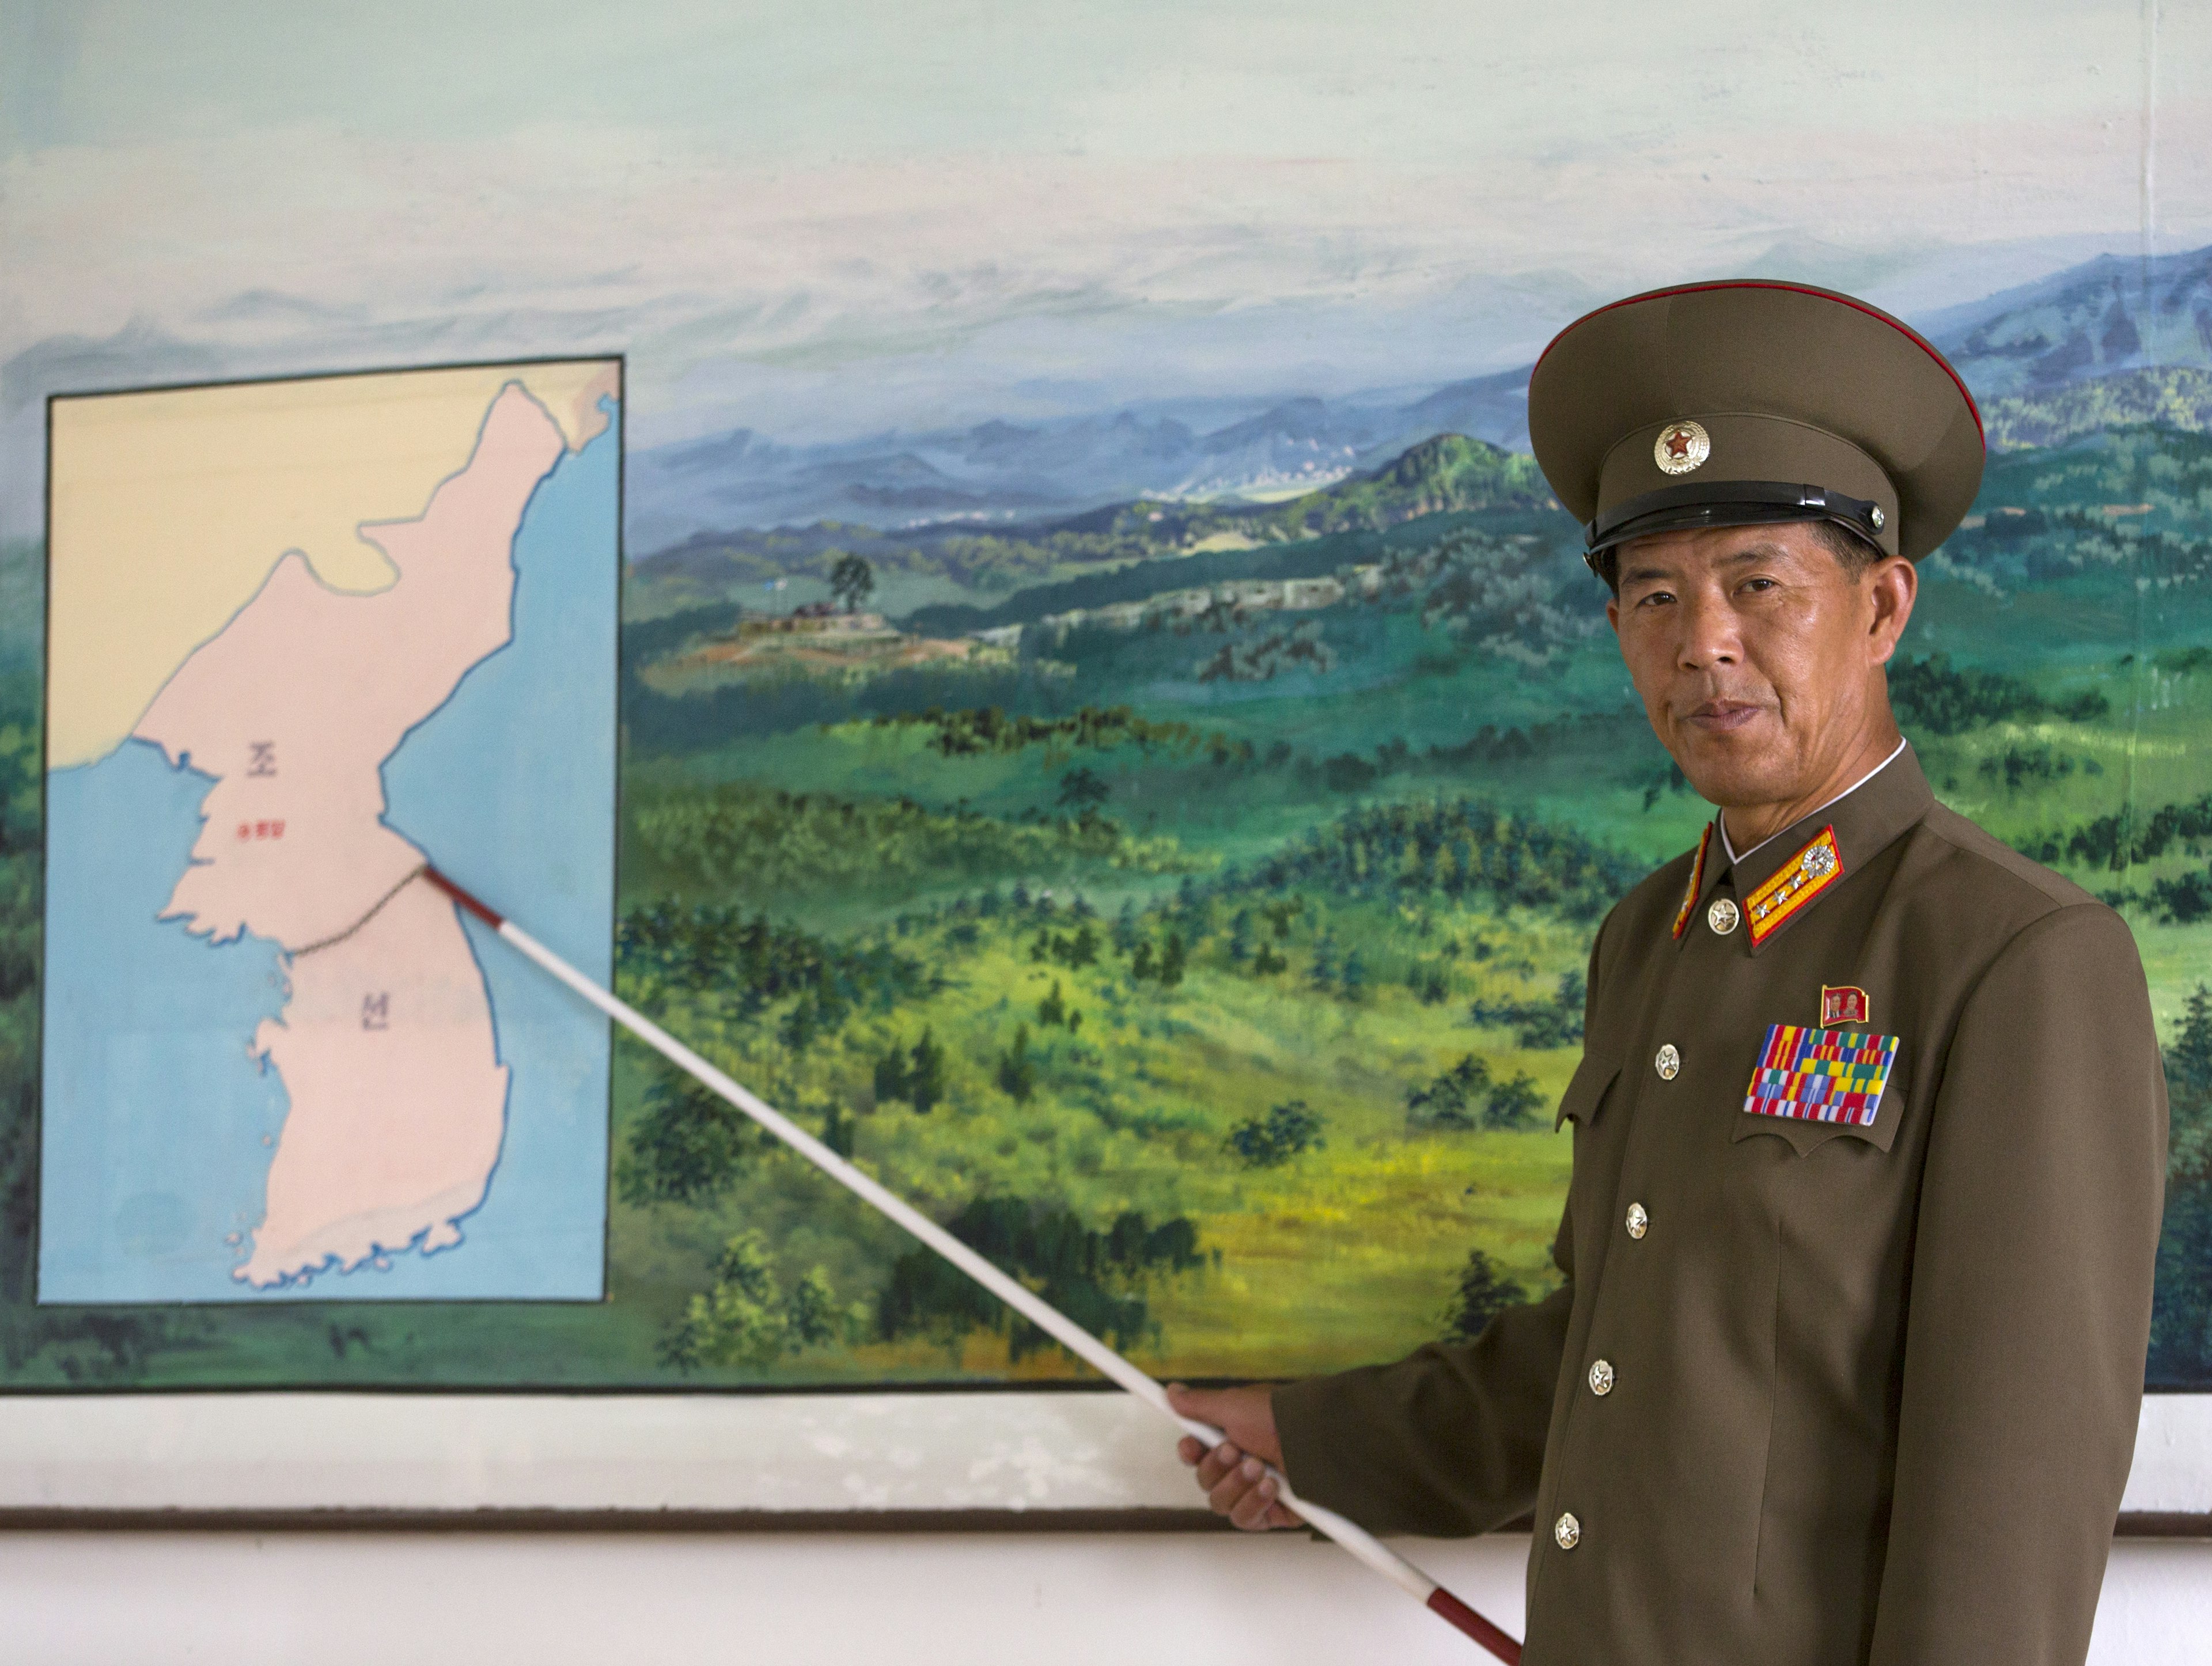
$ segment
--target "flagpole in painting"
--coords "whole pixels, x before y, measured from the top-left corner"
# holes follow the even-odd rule
[[[1121,1388],[1211,1448],[1224,1439],[1222,1430],[1175,1412],[1160,1383],[653,1022],[438,870],[426,864],[420,874],[529,960],[756,1123],[825,1174],[873,1207]],[[1354,1523],[1326,1507],[1299,1499],[1281,1471],[1270,1467],[1283,1505],[1511,1666],[1521,1659],[1521,1644]]]

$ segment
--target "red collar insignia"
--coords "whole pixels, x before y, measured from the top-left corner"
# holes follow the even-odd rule
[[[1714,823],[1709,821],[1705,826],[1698,847],[1686,888],[1673,925],[1672,936],[1679,942],[1686,930],[1701,889],[1709,851],[1714,835]]]
[[[1753,945],[1756,947],[1820,895],[1842,878],[1844,868],[1833,826],[1825,827],[1745,900],[1745,912]]]

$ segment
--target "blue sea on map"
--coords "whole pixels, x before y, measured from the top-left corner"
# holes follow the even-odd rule
[[[281,1077],[249,1052],[256,1027],[283,1007],[283,957],[273,943],[252,936],[215,945],[158,918],[197,839],[210,778],[133,740],[95,764],[51,772],[38,1299],[42,1303],[352,1299],[597,1299],[604,1292],[610,1033],[605,1021],[471,919],[466,929],[489,988],[500,1058],[511,1068],[504,1142],[483,1205],[459,1221],[462,1242],[428,1257],[410,1250],[263,1292],[230,1276],[264,1206],[265,1179],[289,1106]],[[440,866],[600,982],[611,974],[619,447],[613,425],[559,464],[535,492],[515,541],[514,639],[471,669],[444,705],[408,735],[385,766],[388,822]]]

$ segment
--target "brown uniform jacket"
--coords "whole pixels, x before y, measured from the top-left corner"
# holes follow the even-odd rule
[[[1592,953],[1584,1055],[1560,1106],[1575,1125],[1572,1182],[1553,1255],[1565,1284],[1547,1299],[1502,1313],[1472,1345],[1427,1347],[1402,1362],[1291,1384],[1274,1396],[1288,1474],[1298,1491],[1378,1530],[1468,1535],[1535,1511],[1528,1587],[1528,1666],[1711,1663],[1715,1666],[2033,1666],[2082,1660],[2135,1438],[2146,1351],[2167,1130],[2165,1087],[2142,968],[2130,932],[2117,914],[1939,805],[1909,749],[1854,791],[1731,865],[1716,836],[1692,896],[1691,855],[1650,875],[1606,920]],[[1870,1124],[1750,1113],[1746,1096],[1771,1025],[1819,1026],[1825,984],[1863,990],[1870,1010],[1851,1030],[1899,1037],[1894,1063]],[[1832,826],[1840,868],[1754,945],[1749,914],[1757,893]],[[1741,924],[1717,930],[1712,905],[1734,901]]]

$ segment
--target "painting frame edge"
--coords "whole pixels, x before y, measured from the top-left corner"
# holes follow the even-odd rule
[[[402,1395],[276,1392],[252,1394],[10,1395],[0,1435],[0,1528],[66,1525],[289,1528],[322,1525],[760,1530],[1004,1529],[1167,1530],[1205,1526],[1169,1433],[1144,1406],[1112,1392],[818,1395]],[[2123,1531],[2212,1535],[2212,1394],[2147,1395],[2121,1517]]]

